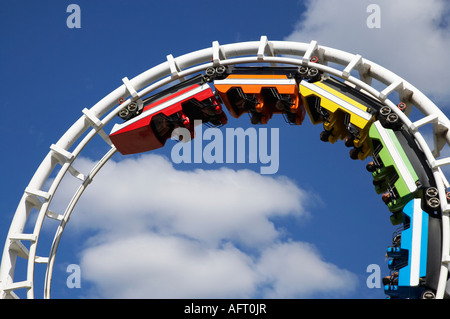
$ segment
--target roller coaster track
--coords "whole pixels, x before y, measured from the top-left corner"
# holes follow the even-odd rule
[[[5,242],[0,271],[0,298],[17,298],[16,290],[25,289],[27,298],[35,298],[37,290],[43,290],[43,298],[50,298],[50,288],[56,253],[64,230],[67,225],[74,208],[85,190],[102,167],[111,157],[117,151],[103,128],[118,115],[120,110],[133,102],[140,102],[142,97],[170,83],[219,65],[228,66],[247,64],[260,64],[300,66],[313,66],[323,73],[343,80],[363,90],[389,108],[395,113],[413,136],[426,158],[436,183],[442,216],[442,253],[438,285],[435,295],[438,299],[444,298],[447,286],[450,257],[449,208],[447,197],[448,181],[440,167],[450,164],[450,157],[441,156],[443,148],[450,143],[450,121],[437,106],[415,87],[394,73],[358,55],[320,45],[315,41],[307,43],[280,41],[270,41],[263,35],[259,41],[254,41],[221,45],[216,40],[210,47],[174,58],[169,54],[166,61],[144,72],[132,79],[124,78],[123,84],[102,99],[90,108],[83,109],[79,118],[56,143],[51,145],[48,153],[38,168],[25,189],[14,216]],[[82,174],[72,165],[84,148],[97,135],[101,136],[109,149],[87,175]],[[53,212],[49,210],[50,203],[63,178],[70,174],[79,180],[79,187],[73,195],[72,199],[64,212]],[[43,224],[46,219],[56,220],[58,226],[48,255],[38,257],[37,250]],[[46,265],[44,287],[36,287],[35,278],[36,263]],[[429,146],[420,131],[425,126],[433,128],[433,145]],[[27,265],[25,274],[15,274],[17,258],[23,258]],[[406,104],[406,110],[401,111],[393,101],[394,97]],[[419,118],[413,121],[408,117],[414,109],[420,114]],[[29,218],[32,211],[37,212],[37,218]],[[311,57],[318,57],[318,61],[311,62]],[[25,278],[15,282],[15,277]],[[32,228],[32,233],[23,231]],[[47,190],[43,188],[51,182]],[[119,105],[118,100],[124,101]]]

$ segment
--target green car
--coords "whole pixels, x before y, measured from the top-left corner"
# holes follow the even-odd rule
[[[384,128],[379,121],[375,121],[369,130],[369,135],[371,143],[373,162],[368,169],[372,174],[376,192],[383,195],[383,199],[386,203],[390,211],[394,213],[399,211],[414,197],[417,190],[419,178],[412,165],[402,146],[393,130]]]

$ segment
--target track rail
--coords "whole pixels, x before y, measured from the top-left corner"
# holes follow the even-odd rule
[[[50,298],[51,279],[57,250],[64,230],[72,212],[82,194],[97,173],[116,151],[103,129],[118,113],[124,107],[133,102],[140,102],[142,97],[167,84],[218,65],[228,65],[268,63],[272,65],[281,64],[300,66],[313,66],[326,74],[341,78],[365,91],[392,109],[413,134],[418,144],[424,153],[433,173],[438,189],[442,214],[442,259],[437,298],[444,298],[450,259],[449,205],[446,196],[449,184],[441,169],[442,166],[450,164],[450,157],[441,157],[441,150],[450,143],[450,121],[436,105],[415,87],[394,73],[358,55],[319,45],[316,41],[305,43],[281,41],[269,41],[265,35],[258,41],[245,42],[221,45],[215,40],[210,47],[174,58],[169,54],[166,61],[144,72],[132,79],[124,78],[123,84],[102,99],[89,109],[83,109],[81,116],[50,149],[28,184],[18,205],[11,224],[4,247],[0,271],[0,298],[13,298],[18,297],[14,290],[25,289],[27,298],[34,298],[37,290],[34,279],[36,264],[46,264],[45,283],[43,289],[43,298]],[[101,136],[109,148],[106,154],[97,162],[88,175],[83,175],[72,164],[95,135]],[[49,210],[50,203],[63,178],[70,175],[80,180],[80,185],[66,209],[64,213],[56,213]],[[37,249],[43,224],[48,218],[59,223],[48,256],[37,256]],[[27,264],[24,280],[14,281],[17,257],[25,259]],[[431,125],[433,129],[433,145],[429,147],[420,131],[423,126]],[[407,104],[406,112],[399,111],[391,96]],[[413,121],[408,117],[413,109],[418,110],[419,118]],[[48,181],[53,181],[47,191],[43,189]],[[37,211],[37,218],[30,219],[30,213]],[[319,62],[310,61],[313,56],[318,56]],[[25,228],[33,228],[33,232],[25,232]],[[118,105],[119,99],[124,99],[123,103]]]

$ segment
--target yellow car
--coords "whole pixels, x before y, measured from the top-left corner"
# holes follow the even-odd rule
[[[321,140],[334,143],[338,140],[345,140],[345,145],[349,147],[353,147],[350,153],[351,158],[363,160],[371,153],[370,145],[368,139],[368,131],[375,118],[375,114],[384,105],[354,88],[331,77],[323,80],[314,82],[302,80],[300,83],[300,92],[304,105],[313,124],[323,123],[324,130],[321,135]]]

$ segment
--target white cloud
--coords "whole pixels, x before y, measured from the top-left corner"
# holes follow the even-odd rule
[[[275,298],[310,297],[317,293],[323,293],[328,294],[328,297],[338,292],[342,294],[353,289],[356,281],[355,275],[346,270],[340,269],[335,265],[324,261],[313,246],[309,244],[301,242],[288,242],[286,243],[276,244],[264,251],[258,264],[258,270],[265,276],[265,280],[270,283],[269,288],[265,293],[267,298]]]
[[[291,214],[297,216],[307,214],[304,205],[307,193],[301,190],[289,179],[282,177],[265,177],[249,170],[235,171],[231,169],[183,171],[175,169],[168,160],[160,156],[145,155],[135,159],[127,159],[119,162],[111,161],[106,164],[85,193],[77,208],[77,215],[73,220],[75,224],[89,225],[93,227],[112,228],[119,226],[126,231],[128,226],[132,229],[155,229],[166,234],[178,234],[199,239],[213,244],[224,239],[238,240],[247,245],[270,242],[277,238],[278,232],[268,218]],[[83,160],[76,165],[90,167],[94,164]]]
[[[450,26],[446,20],[450,11],[450,3],[445,0],[431,0],[427,1],[415,0],[341,0],[337,6],[335,0],[316,0],[308,2],[308,9],[301,16],[293,31],[285,40],[304,42],[315,40],[321,45],[334,48],[361,55],[366,58],[394,72],[415,86],[426,95],[437,98],[443,103],[450,96],[447,85],[450,81],[450,63],[447,56],[450,51]],[[368,28],[366,22],[372,12],[367,12],[367,7],[371,4],[379,4],[381,28]]]
[[[252,263],[248,256],[230,245],[226,245],[222,248],[215,248],[205,247],[201,242],[170,236],[162,236],[149,233],[140,235],[123,238],[108,240],[103,244],[89,248],[83,252],[81,266],[83,270],[84,278],[95,283],[102,297],[111,298],[248,298],[254,293],[258,275],[253,271]]]
[[[349,291],[345,287],[355,287],[356,278],[347,271],[325,261],[315,249],[307,244],[289,241],[289,236],[273,222],[273,218],[293,217],[299,219],[307,216],[306,205],[309,195],[287,178],[263,175],[247,170],[236,171],[231,169],[182,171],[175,169],[170,161],[162,156],[146,154],[136,158],[131,158],[118,162],[111,160],[103,168],[86,191],[71,218],[70,226],[81,231],[88,229],[96,231],[84,243],[80,252],[83,279],[92,282],[97,289],[95,297],[128,298],[242,298],[260,297],[281,298],[307,297],[326,292],[344,294]],[[68,201],[67,195],[53,198],[54,211],[61,211]],[[94,162],[80,157],[75,166],[82,171],[89,171]],[[73,193],[74,185],[64,182],[58,191],[61,195]]]
[[[324,293],[328,296],[334,294],[341,295],[355,288],[356,276],[331,264],[324,261],[313,247],[304,243],[295,242],[275,244],[264,248],[260,257],[252,258],[236,248],[230,243],[214,248],[205,246],[200,242],[172,236],[164,236],[148,233],[124,238],[108,239],[102,244],[93,246],[83,252],[81,263],[83,278],[95,282],[101,297],[112,298],[250,298],[254,297],[273,298],[296,298],[311,297],[319,293]]]

